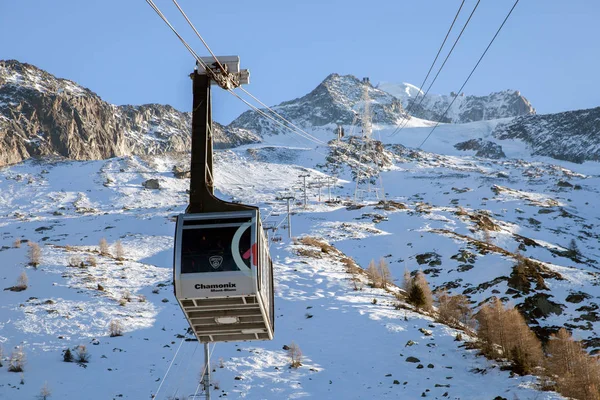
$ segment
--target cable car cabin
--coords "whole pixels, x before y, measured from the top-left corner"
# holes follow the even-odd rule
[[[175,292],[176,297],[189,323],[199,340],[203,343],[229,341],[268,340],[273,339],[274,323],[274,308],[272,263],[268,249],[268,243],[264,236],[258,209],[249,209],[244,211],[180,214],[177,219],[175,242],[174,273]]]

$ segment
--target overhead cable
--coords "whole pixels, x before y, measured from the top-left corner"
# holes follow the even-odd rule
[[[194,25],[180,6],[176,0],[172,0],[173,2],[179,10],[190,26],[193,29],[197,36],[202,42],[214,59],[223,73],[227,73],[227,72],[224,67],[212,51],[206,42],[197,30]]]
[[[159,392],[173,364],[173,363],[177,357],[177,356],[186,336],[183,336],[175,354],[169,365],[168,369],[167,369],[155,394],[154,397],[157,398]]]
[[[270,107],[265,104],[245,89],[243,87],[239,87],[240,91],[241,90],[252,98],[272,113],[277,116],[281,119],[289,124],[297,130],[319,142],[323,144],[325,144],[325,142],[321,141],[317,138],[303,130],[291,122],[286,119],[280,114],[278,113]]]
[[[438,77],[459,41],[463,34],[471,19],[479,5],[481,0],[478,0],[470,14],[467,20],[463,26],[459,34],[455,40],[453,45],[444,60],[442,64],[439,68],[434,78],[423,95],[420,101],[417,106],[417,107],[421,105]],[[393,135],[405,127],[408,123],[408,118],[403,126],[395,130],[392,134]]]
[[[177,31],[167,19],[164,15],[152,0],[145,0],[154,10],[159,16],[169,27],[187,49],[202,66],[208,72],[212,73],[212,70],[208,66],[197,54],[185,40]]]
[[[307,140],[311,141],[317,144],[326,145],[326,143],[308,134],[303,131],[298,131],[292,128],[277,120],[273,117],[247,101],[240,96],[232,90],[230,88],[229,92],[234,96],[243,102],[261,115],[269,119],[279,125],[293,132]],[[280,118],[284,118],[280,116]]]
[[[283,127],[297,134],[303,138],[321,145],[326,145],[326,143],[309,134],[292,124],[269,107],[267,107],[275,116],[292,125],[296,128],[295,129],[282,123],[242,98],[230,89],[228,90],[230,93],[260,114],[273,121]],[[205,61],[202,60],[198,55],[172,25],[152,0],[145,0],[169,27],[191,54],[205,70],[209,74],[214,78],[216,78],[215,74]],[[176,5],[202,41],[213,55],[216,58],[205,42],[201,37],[187,16],[176,1],[174,0]],[[262,102],[255,97],[251,95],[251,97],[263,104]],[[245,92],[250,95],[246,90]]]
[[[466,0],[462,0],[462,1],[447,32],[443,41],[439,48],[437,53],[426,75],[418,89],[419,89],[416,96],[409,105],[407,111],[406,109],[406,113],[410,118],[410,113],[414,107],[415,104],[419,96],[422,92],[422,90],[442,50],[448,38],[459,15]],[[399,127],[402,122],[401,120],[396,129]],[[397,131],[394,131],[390,136],[394,134]]]
[[[467,83],[484,57],[501,30],[512,13],[514,9],[520,0],[516,0],[512,7],[504,19],[502,23],[491,40],[474,67],[464,82],[461,87],[456,93],[461,93],[464,87]],[[449,110],[458,96],[455,96],[452,101],[448,106],[442,116],[426,137],[421,143],[418,147],[420,149],[439,125],[441,121],[446,115]]]

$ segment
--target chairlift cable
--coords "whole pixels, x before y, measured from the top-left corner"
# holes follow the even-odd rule
[[[212,78],[217,78],[214,72],[198,55],[185,40],[177,31],[168,20],[152,0],[145,0],[154,10],[159,16],[169,27],[173,32],[179,39],[186,48],[204,69],[214,77]]]
[[[257,112],[263,116],[267,118],[281,126],[306,139],[320,145],[326,145],[326,143],[321,141],[318,139],[313,139],[310,137],[304,136],[304,134],[288,126],[274,118],[250,103],[237,94],[233,90],[229,89],[228,92],[229,92]]]
[[[255,100],[264,107],[272,113],[298,130],[302,132],[309,137],[321,142],[321,141],[312,135],[311,135],[294,124],[288,120],[286,119],[270,107],[265,104],[245,89],[242,87],[238,88]],[[321,143],[325,144],[324,142]]]
[[[460,13],[465,2],[465,0],[462,0],[461,4],[450,26],[442,43],[439,48],[437,53],[423,81],[419,87],[419,91],[418,91],[416,96],[410,104],[407,110],[406,109],[406,114],[410,116],[410,112],[413,108],[419,96],[422,92],[422,88],[423,88],[444,46],[447,40]],[[391,134],[387,136],[394,135],[395,131]],[[398,126],[403,122],[401,121]]]
[[[221,70],[224,74],[227,74],[227,71],[221,63],[197,30],[194,25],[180,6],[177,1],[178,0],[172,0],[173,2],[179,10],[190,26],[193,29],[197,36],[202,42],[206,48],[215,60],[217,64]]]
[[[417,98],[422,90],[439,56],[449,36],[458,17],[465,2],[465,0],[462,0],[461,4],[453,20],[451,25],[448,30],[444,39],[425,77],[419,88],[419,92],[417,94]],[[414,101],[412,104],[414,105]],[[416,97],[415,100],[416,103]]]
[[[227,73],[227,72],[221,63],[197,30],[194,25],[180,6],[177,2],[177,0],[172,0],[173,2],[179,10],[198,37],[215,60],[218,65],[223,72],[223,73]],[[260,104],[268,110],[273,114],[282,120],[286,122],[307,136],[312,138],[319,142],[320,140],[311,135],[294,124],[286,119],[270,107],[265,104],[245,89],[240,86],[240,90],[241,90]]]
[[[178,373],[181,369],[181,363],[180,365],[176,372],[180,375],[180,379],[176,387],[176,389],[172,397],[174,400],[181,386],[181,384],[184,378],[184,373]],[[194,359],[194,356],[199,346],[199,342],[196,342],[196,345],[192,354],[188,359],[188,360],[184,369],[184,372],[188,370],[192,360]]]
[[[177,357],[185,338],[185,335],[181,340],[181,341],[177,350],[173,358],[170,363],[168,368],[164,375],[158,388],[154,396],[155,400],[158,396],[158,394],[173,364],[173,363]]]
[[[216,75],[212,69],[198,55],[172,25],[152,0],[146,0],[146,1],[169,27],[186,48],[204,69],[216,80]],[[228,89],[229,92],[242,101],[251,108],[258,112],[262,115],[269,119],[299,135],[306,139],[321,145],[325,145],[327,144],[301,130],[299,132],[284,124],[276,120],[272,117],[248,102],[242,98],[230,89]],[[280,114],[274,113],[284,120],[289,123],[289,122],[279,115]],[[255,98],[258,102],[262,104],[259,100]],[[308,134],[308,137],[303,136]]]
[[[512,13],[514,9],[520,0],[516,0],[512,7],[508,13],[500,26],[479,59],[474,67],[460,88],[457,93],[460,93],[471,77],[480,63],[491,46],[505,24]],[[439,125],[441,121],[445,116],[458,96],[456,96],[449,105],[440,119],[422,142],[418,147],[420,150],[425,142],[426,142],[433,132]]]
[[[420,106],[423,102],[445,65],[448,60],[461,37],[469,23],[471,19],[479,5],[481,0],[478,0],[461,30],[453,45],[447,55],[432,81],[429,85],[426,91],[423,95],[417,106]],[[395,130],[392,134],[393,135],[403,129],[408,123],[408,118],[401,128]]]

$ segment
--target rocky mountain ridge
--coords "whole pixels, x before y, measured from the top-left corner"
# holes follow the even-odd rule
[[[168,105],[150,104],[135,106],[115,106],[104,101],[95,93],[71,81],[58,78],[32,65],[10,60],[0,62],[0,166],[19,162],[31,157],[58,156],[78,160],[99,159],[127,155],[144,155],[188,151],[191,145],[191,114],[179,111]],[[260,140],[254,134],[240,129],[228,129],[215,122],[215,148],[226,148]]]
[[[497,126],[491,134],[498,139],[521,139],[530,146],[533,155],[547,156],[557,159],[580,163],[587,160],[594,161],[600,161],[600,107],[591,109],[570,111],[560,113],[544,115],[531,115],[523,116]]]
[[[448,95],[427,94],[423,100],[423,92],[416,87],[406,83],[399,84],[382,82],[377,87],[399,98],[405,108],[411,108],[411,115],[423,119],[455,123],[465,123],[484,120],[488,120],[525,115],[536,114],[535,110],[529,101],[517,90],[506,90],[492,93],[486,96],[465,95],[452,92]],[[454,99],[454,102],[443,119],[442,116]],[[416,99],[417,104],[411,107],[411,103]]]
[[[366,84],[371,101],[370,107],[373,124],[396,125],[407,115],[400,101],[388,93],[374,87],[368,81],[364,82],[351,75],[342,76],[334,73],[330,75],[312,91],[306,95],[277,105],[271,108],[288,120],[303,128],[324,126],[330,124],[352,125],[360,122],[360,115],[364,109],[363,92]],[[233,121],[230,126],[247,129],[257,133],[261,136],[266,135],[277,134],[284,128],[254,111],[246,111]]]
[[[101,159],[117,156],[159,154],[167,152],[184,152],[190,149],[191,114],[179,111],[170,106],[156,104],[116,106],[103,101],[97,94],[71,81],[58,78],[32,65],[10,60],[0,62],[0,166],[19,162],[32,157],[56,156],[78,160]],[[598,109],[574,111],[538,116],[528,100],[517,91],[506,90],[485,96],[427,95],[422,105],[410,111],[413,116],[438,121],[454,96],[456,100],[445,121],[450,122],[464,122],[495,118],[518,117],[513,121],[504,123],[497,127],[493,134],[496,139],[521,139],[532,147],[533,153],[571,161],[598,160],[600,156],[600,145],[596,143],[600,114]],[[324,127],[335,124],[360,125],[362,112],[364,108],[363,91],[367,87],[374,125],[396,125],[407,117],[406,108],[418,93],[418,88],[408,84],[381,84],[374,86],[367,80],[361,80],[351,75],[331,74],[311,92],[297,99],[284,102],[272,108],[285,118],[304,129]],[[283,127],[254,111],[246,111],[226,127],[214,122],[215,148],[228,148],[261,141],[262,137],[279,134],[286,131]],[[477,149],[485,144],[471,143],[460,148],[476,150],[480,156],[503,157],[501,144],[487,143],[482,151]]]

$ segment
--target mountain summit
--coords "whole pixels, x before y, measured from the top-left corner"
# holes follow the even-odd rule
[[[363,93],[366,84],[371,103],[371,112],[373,116],[373,123],[378,124],[396,125],[407,115],[400,101],[389,93],[374,87],[368,81],[363,81],[352,75],[339,75],[334,73],[330,75],[312,91],[305,96],[273,106],[273,109],[287,119],[302,127],[318,127],[334,123],[346,125],[350,125],[357,122],[355,116],[360,114],[364,108]],[[231,126],[252,130],[260,135],[278,133],[282,127],[254,111],[247,111],[232,122]]]

